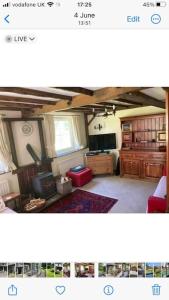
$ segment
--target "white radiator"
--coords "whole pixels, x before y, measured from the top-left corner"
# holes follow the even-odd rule
[[[71,159],[67,159],[63,161],[63,160],[58,162],[58,166],[60,171],[60,174],[65,175],[65,174],[70,168],[84,163],[84,160],[82,155],[78,155],[78,156],[70,158]]]
[[[9,184],[7,180],[2,180],[4,181],[0,181],[0,196],[2,196],[9,193],[10,192],[9,185]]]

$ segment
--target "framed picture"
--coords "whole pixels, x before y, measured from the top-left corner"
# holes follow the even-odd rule
[[[123,123],[122,126],[122,130],[123,132],[127,132],[132,131],[132,124],[130,123]]]
[[[164,131],[158,131],[157,134],[157,141],[160,142],[165,142],[166,140],[166,132]]]
[[[123,142],[132,142],[132,133],[130,132],[123,132]]]

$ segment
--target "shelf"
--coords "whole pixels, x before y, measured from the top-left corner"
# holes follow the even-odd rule
[[[154,141],[156,142],[150,141],[146,141],[144,142],[129,142],[127,143],[134,144],[146,144],[153,143],[151,144],[162,143],[166,143],[166,141],[161,142],[163,141]]]
[[[153,115],[143,116],[139,116],[128,118],[122,118],[121,120],[122,134],[122,145],[125,145],[132,148],[145,150],[148,149],[152,149],[156,150],[160,147],[166,146],[166,141],[160,141],[158,136],[159,132],[166,132],[166,129],[165,114],[155,115],[157,114]],[[125,131],[122,129],[125,129],[129,131]]]
[[[152,132],[165,131],[167,131],[162,129],[163,130],[158,129],[160,130],[138,130],[130,131],[134,133],[137,132],[146,132],[144,133]]]
[[[143,151],[154,152],[161,152],[159,153],[163,152],[167,152],[165,151],[159,151],[159,149],[155,148],[143,148],[145,149],[141,148],[123,148],[120,150],[128,152],[126,151],[140,151],[145,152]]]
[[[132,142],[132,144],[140,144],[138,145],[142,144],[140,145],[151,144],[156,144],[158,142]]]

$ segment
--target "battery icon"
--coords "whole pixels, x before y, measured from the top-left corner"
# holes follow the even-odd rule
[[[156,6],[159,7],[166,7],[167,3],[168,2],[162,1],[158,2],[156,2]]]

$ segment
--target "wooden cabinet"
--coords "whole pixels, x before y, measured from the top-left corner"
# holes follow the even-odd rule
[[[152,162],[146,161],[144,161],[143,164],[143,178],[148,178],[146,179],[153,178],[157,178],[157,179],[161,177],[162,175],[164,164],[165,163],[160,162],[156,162],[150,161]]]
[[[134,178],[138,178],[148,180],[157,181],[162,175],[163,169],[166,163],[166,153],[162,152],[141,151],[127,150],[121,150],[120,153],[120,172],[121,176],[129,177]]]
[[[86,166],[90,168],[92,171],[94,175],[105,174],[113,174],[113,155],[111,154],[100,154],[96,155],[90,156],[85,156],[85,162]]]
[[[122,166],[123,173],[127,175],[127,174],[129,175],[138,177],[140,173],[140,161],[138,160],[132,160],[124,159],[122,162],[123,165]]]
[[[159,114],[157,115],[151,115],[132,117],[125,118],[121,118],[122,138],[122,149],[120,152],[120,175],[133,178],[138,178],[148,180],[157,181],[162,175],[164,167],[166,163],[166,146],[165,135],[166,129],[165,118],[165,114]]]
[[[166,146],[166,126],[165,122],[166,122],[165,114],[157,114],[159,115],[154,114],[156,115],[139,116],[135,117],[121,118],[122,138],[122,149],[146,150],[159,151],[163,148],[165,152]]]

